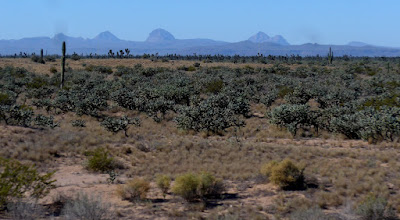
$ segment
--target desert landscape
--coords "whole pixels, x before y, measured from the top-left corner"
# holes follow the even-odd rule
[[[61,68],[62,56],[50,56],[22,58],[6,57],[0,58],[0,201],[1,219],[337,219],[398,219],[400,211],[400,107],[400,59],[396,57],[367,57],[329,56],[325,57],[275,56],[186,56],[178,57],[149,54],[145,56],[94,58],[76,55],[66,55],[64,75]]]

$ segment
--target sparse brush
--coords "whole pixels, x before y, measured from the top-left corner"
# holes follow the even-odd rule
[[[112,211],[110,209],[110,204],[104,202],[100,196],[89,195],[84,193],[77,193],[74,197],[67,202],[62,212],[65,218],[69,220],[81,219],[90,220],[101,220],[112,219],[113,215]]]
[[[165,199],[167,193],[170,188],[171,178],[169,176],[165,175],[158,175],[156,179],[156,183],[159,189],[162,191],[164,199]]]

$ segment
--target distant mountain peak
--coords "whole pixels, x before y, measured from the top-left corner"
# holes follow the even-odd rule
[[[54,35],[53,38],[63,38],[68,37],[64,34],[62,33],[58,33]]]
[[[347,44],[348,46],[359,47],[370,46],[369,44],[362,42],[356,41],[352,41]]]
[[[261,43],[266,42],[270,40],[270,37],[266,34],[265,33],[260,31],[256,34],[250,37],[248,40],[255,43]]]
[[[52,39],[56,41],[64,41],[69,38],[68,37],[68,36],[62,33],[58,33],[54,35]]]
[[[120,40],[120,39],[110,32],[109,31],[105,31],[100,33],[93,39],[100,40],[111,41],[115,41]]]
[[[169,32],[163,29],[159,28],[154,30],[153,30],[149,35],[146,41],[147,42],[154,42],[154,43],[167,41],[171,41],[175,40],[175,37]]]
[[[289,45],[285,38],[280,35],[277,35],[273,37],[271,37],[266,34],[265,33],[260,31],[256,34],[250,37],[248,40],[254,43],[273,43],[281,45]]]

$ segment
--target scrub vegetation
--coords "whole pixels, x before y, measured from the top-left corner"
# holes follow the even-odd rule
[[[133,215],[139,218],[200,219],[396,219],[400,212],[400,58],[336,57],[266,56],[243,57],[237,56],[160,56],[126,57],[97,59],[87,57],[67,56],[62,73],[57,71],[58,67],[43,56],[36,61],[28,58],[13,59],[0,58],[0,159],[0,174],[0,216],[9,217],[15,216],[17,204],[29,204],[32,214],[41,218],[112,218],[131,219]],[[84,179],[76,184],[68,182],[71,176]],[[22,178],[15,179],[14,173]],[[68,169],[80,169],[73,172]]]

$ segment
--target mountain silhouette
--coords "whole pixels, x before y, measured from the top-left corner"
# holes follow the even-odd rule
[[[195,53],[199,55],[244,55],[251,56],[260,53],[264,55],[289,55],[312,56],[318,55],[325,56],[331,47],[334,52],[335,56],[349,55],[354,56],[400,56],[400,48],[379,47],[358,42],[353,42],[348,45],[327,45],[313,44],[309,43],[300,45],[290,45],[283,36],[278,35],[271,37],[263,32],[259,32],[248,39],[244,41],[231,43],[209,39],[176,39],[172,34],[165,30],[160,28],[152,31],[149,35],[146,41],[132,41],[120,39],[110,32],[106,31],[100,33],[92,39],[85,39],[81,37],[71,37],[60,32],[52,37],[38,37],[24,38],[17,40],[0,40],[0,55],[7,55],[20,54],[20,52],[31,53],[39,53],[42,48],[48,54],[61,54],[61,45],[62,41],[66,41],[67,47],[67,54],[71,54],[75,52],[79,54],[107,54],[109,50],[118,51],[122,49],[129,48],[132,55],[154,54],[157,53],[161,55],[170,54],[191,55]]]

